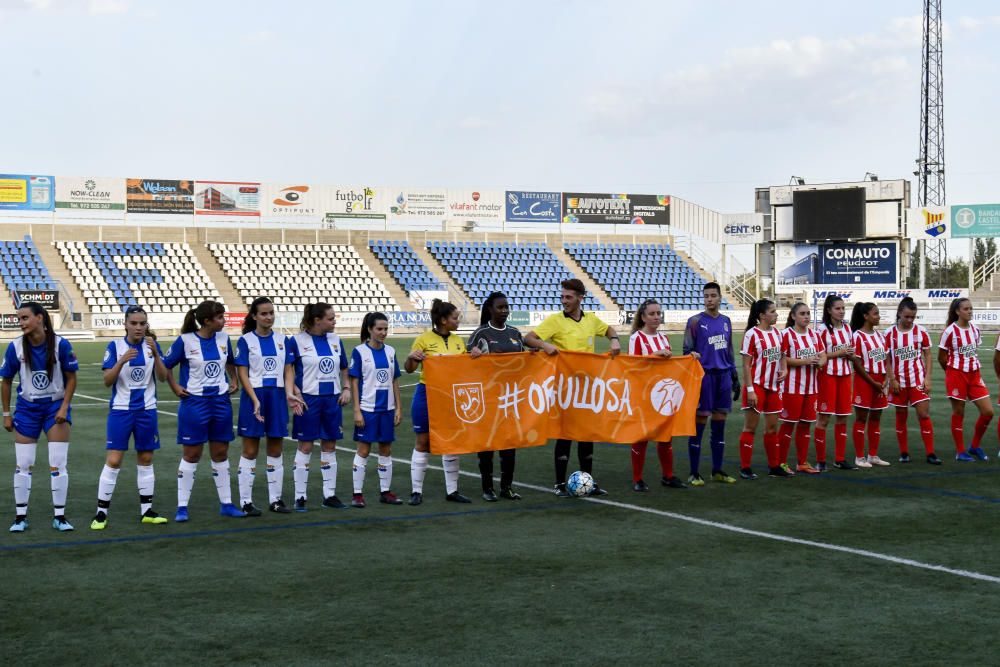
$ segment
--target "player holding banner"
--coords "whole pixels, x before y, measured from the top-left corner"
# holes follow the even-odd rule
[[[928,464],[939,465],[943,462],[935,455],[933,425],[930,416],[930,373],[931,341],[927,330],[914,322],[918,309],[912,298],[904,297],[897,307],[896,323],[887,329],[885,335],[893,377],[890,387],[889,404],[895,407],[895,428],[900,450],[899,462],[904,463],[910,462],[907,422],[909,408],[913,406],[917,415]]]
[[[818,390],[818,369],[827,362],[818,334],[810,327],[811,313],[806,303],[798,302],[791,308],[782,337],[782,350],[788,370],[783,387],[781,421],[779,432],[779,458],[784,467],[786,463],[794,429],[797,460],[796,473],[817,474],[826,470],[825,451],[823,460],[818,458],[816,469],[808,463],[808,453],[810,429],[817,417],[816,409]]]
[[[978,349],[982,341],[981,332],[972,322],[973,306],[969,298],[957,298],[952,301],[949,308],[946,326],[939,343],[938,361],[945,371],[946,391],[952,407],[951,429],[956,448],[956,460],[961,462],[986,461],[988,457],[981,447],[981,441],[993,416],[988,390],[981,377]],[[969,451],[965,451],[963,422],[967,400],[973,402],[980,412]]]

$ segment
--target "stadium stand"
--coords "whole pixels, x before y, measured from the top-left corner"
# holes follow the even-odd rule
[[[247,306],[258,296],[269,296],[279,311],[301,310],[305,304],[322,301],[331,304],[338,312],[367,312],[374,309],[389,311],[398,310],[398,305],[371,270],[363,261],[355,248],[349,245],[255,244],[229,244],[209,243],[208,247]]]
[[[575,277],[572,272],[544,243],[536,242],[518,244],[513,242],[470,242],[426,241],[427,249],[479,308],[490,292],[498,290],[506,293],[512,310],[561,311],[559,284],[562,280]],[[587,295],[582,306],[588,310],[601,310],[601,305],[594,297]]]
[[[194,307],[206,298],[220,299],[216,289],[186,243],[87,242],[73,241],[56,241],[55,245],[84,296],[91,312],[105,314],[119,313],[132,304],[140,305],[152,312],[182,312]]]
[[[23,241],[0,241],[0,274],[12,297],[14,291],[25,290],[56,290],[58,286],[51,276],[30,236],[25,236]]]
[[[439,283],[433,274],[414,251],[407,241],[391,241],[369,240],[368,245],[375,256],[409,296],[414,290],[439,288]]]
[[[635,310],[646,298],[655,298],[667,309],[700,309],[703,305],[701,289],[704,281],[689,265],[666,244],[642,243],[637,244],[611,243],[574,243],[564,243],[565,250],[612,298],[617,304],[627,310]],[[730,309],[729,304],[723,301],[723,309]]]

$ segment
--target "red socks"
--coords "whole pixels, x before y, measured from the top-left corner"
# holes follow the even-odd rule
[[[661,468],[662,476],[668,479],[674,476],[673,471],[673,451],[671,442],[657,444],[657,452]]]
[[[633,479],[633,483],[642,479],[643,475],[644,465],[647,448],[647,442],[640,442],[632,445],[631,450],[631,462]]]
[[[754,434],[752,433],[743,431],[740,434],[739,440],[740,444],[740,468],[747,468],[751,466],[754,442]]]
[[[868,452],[870,456],[877,456],[880,442],[880,421],[870,421],[867,422],[868,445]]]
[[[982,439],[993,416],[988,417],[980,415],[975,424],[974,434],[972,440],[972,447],[976,448],[980,447]]]
[[[809,425],[800,422],[795,431],[795,438],[797,458],[798,465],[806,465],[808,462],[809,432],[810,428]]]
[[[895,416],[895,429],[899,445],[900,455],[908,454],[908,439],[907,422],[908,412],[903,410],[897,410]]]
[[[860,458],[864,456],[864,451],[865,423],[857,420],[854,423],[852,434],[852,438],[855,452],[857,458]]]
[[[952,414],[951,421],[951,430],[957,453],[961,453],[965,452],[963,425],[963,415]]]
[[[932,420],[928,417],[919,420],[919,424],[922,438],[927,456],[934,454],[934,437]]]
[[[774,468],[780,465],[781,461],[779,457],[780,453],[779,446],[779,438],[778,433],[765,433],[763,436],[764,447],[769,468]]]
[[[796,423],[785,422],[781,422],[778,433],[779,449],[779,463],[787,463],[792,440],[793,432]]]
[[[847,433],[847,423],[838,423],[834,425],[835,443],[835,461],[844,461],[846,455]]]
[[[822,463],[826,463],[826,429],[821,429],[817,427],[814,432],[815,445],[816,451],[817,462]]]

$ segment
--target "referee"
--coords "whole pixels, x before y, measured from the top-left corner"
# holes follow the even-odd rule
[[[581,280],[575,278],[562,281],[561,301],[564,312],[551,315],[523,338],[526,346],[542,350],[551,356],[561,350],[595,353],[595,337],[604,336],[611,341],[610,355],[617,356],[621,350],[617,332],[591,312],[584,312],[581,304],[587,292]],[[558,497],[569,497],[566,487],[566,476],[572,441],[560,439],[556,441],[554,457],[556,481],[555,492]],[[581,471],[592,474],[593,460],[593,442],[578,442],[578,458]],[[606,491],[595,483],[590,495],[607,495]]]

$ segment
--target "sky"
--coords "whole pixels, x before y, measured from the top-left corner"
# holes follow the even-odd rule
[[[0,0],[0,53],[5,83],[0,103],[0,172],[208,179],[669,194],[724,212],[752,212],[754,186],[787,184],[793,174],[813,183],[862,179],[866,172],[910,180],[918,153],[922,0],[799,2],[762,0],[546,1],[215,2],[99,0]],[[1000,202],[1000,134],[995,109],[1000,108],[1000,4],[990,1],[944,0],[945,139],[948,204]]]

